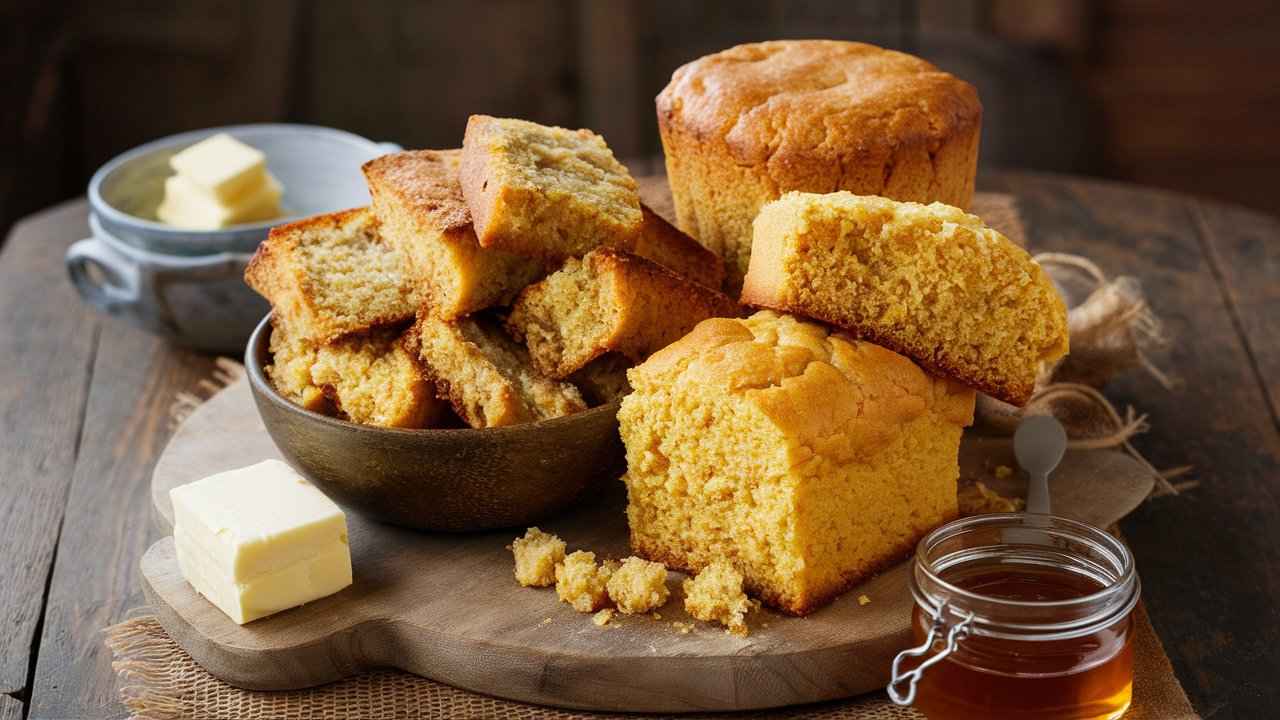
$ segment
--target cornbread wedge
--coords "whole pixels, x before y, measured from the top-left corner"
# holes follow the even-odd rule
[[[586,405],[575,386],[544,377],[532,367],[526,350],[506,336],[495,320],[481,316],[471,316],[447,323],[421,311],[406,336],[406,346],[421,360],[425,372],[435,383],[440,396],[449,400],[459,416],[473,428],[498,427],[559,417],[586,409]]]
[[[642,204],[643,223],[632,252],[663,266],[681,276],[711,288],[721,289],[725,274],[724,262],[717,254],[706,248]]]
[[[807,321],[763,310],[746,319],[711,318],[628,373],[635,390],[623,399],[618,416],[627,459],[628,520],[632,550],[638,555],[693,574],[718,561],[727,561],[743,574],[746,589],[769,604],[792,614],[807,614],[906,553],[927,531],[957,516],[958,452],[962,429],[972,421],[975,392],[947,380],[931,377],[904,356]]]
[[[443,319],[450,320],[492,306],[509,304],[518,292],[544,274],[542,262],[517,255],[479,247],[458,179],[461,150],[423,150],[394,153],[369,161],[362,167],[373,201],[372,206],[387,241],[405,255],[409,275],[419,284],[425,309]]]
[[[506,325],[513,336],[527,343],[535,368],[551,377],[564,378],[607,352],[617,352],[637,362],[677,339],[708,317],[739,315],[739,306],[721,292],[685,279],[644,258],[610,248],[598,248],[581,259],[568,259],[563,268],[522,292],[511,311]]]
[[[933,372],[946,375],[1006,402],[1022,406],[1030,399],[1040,367],[1065,355],[1068,349],[1067,313],[1063,300],[1039,265],[1022,249],[972,215],[940,203],[924,205],[842,192],[828,194],[790,193],[764,207],[755,221],[751,260],[742,293],[743,303],[798,313],[842,327],[854,334],[905,354]]]
[[[297,338],[320,345],[350,334],[412,319],[418,302],[418,294],[403,270],[403,254],[381,239],[374,214],[366,207],[313,217],[273,228],[260,246],[245,271],[245,282],[270,302],[276,316]]]
[[[630,249],[643,223],[636,183],[599,135],[589,131],[545,126],[522,120],[472,115],[466,128],[461,165],[461,184],[480,245],[530,256],[555,260],[582,255],[603,244]]]
[[[443,414],[444,406],[435,396],[431,384],[423,378],[420,363],[401,345],[399,329],[381,328],[365,333],[350,335],[332,343],[318,346],[292,336],[283,324],[275,324],[270,342],[274,362],[267,369],[268,376],[283,395],[309,410],[340,416],[356,423],[388,427],[417,428],[432,426]]]

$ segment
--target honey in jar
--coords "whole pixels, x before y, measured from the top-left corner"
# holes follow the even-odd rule
[[[1002,514],[973,517],[941,527],[921,542],[913,569],[913,630],[920,647],[906,653],[895,669],[895,678],[913,686],[907,699],[900,681],[889,689],[896,702],[906,700],[932,720],[1019,718],[1034,720],[1121,718],[1130,703],[1132,681],[1131,614],[1140,590],[1131,555],[1122,543],[1102,530],[1066,519],[1042,515]]]

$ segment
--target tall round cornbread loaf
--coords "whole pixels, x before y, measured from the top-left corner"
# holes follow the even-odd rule
[[[916,57],[860,43],[819,40],[748,43],[696,60],[677,69],[656,102],[666,165],[680,228],[725,258],[728,290],[737,292],[750,256],[752,221],[761,206],[791,190],[822,193],[840,190],[926,203],[934,200],[967,209],[973,195],[983,110],[974,87]]]

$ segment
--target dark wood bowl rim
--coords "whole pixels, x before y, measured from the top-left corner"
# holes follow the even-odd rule
[[[267,344],[272,326],[269,312],[254,330],[247,343],[244,360],[251,387],[255,393],[268,399],[273,405],[307,421],[353,432],[380,435],[411,437],[436,436],[460,441],[475,440],[491,440],[504,435],[509,437],[558,428],[562,426],[590,421],[597,415],[615,415],[620,407],[620,400],[566,416],[528,423],[492,428],[427,428],[417,429],[391,428],[360,424],[328,416],[308,410],[281,396],[267,378],[258,357],[268,355]]]

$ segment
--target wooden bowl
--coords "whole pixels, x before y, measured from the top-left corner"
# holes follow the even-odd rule
[[[245,365],[256,405],[267,430],[285,458],[337,503],[372,519],[423,530],[464,531],[527,526],[565,507],[592,484],[616,479],[622,466],[623,454],[616,417],[618,402],[560,418],[515,426],[487,429],[395,429],[356,424],[308,411],[279,395],[265,375],[271,326],[269,315],[255,329],[246,348]]]

